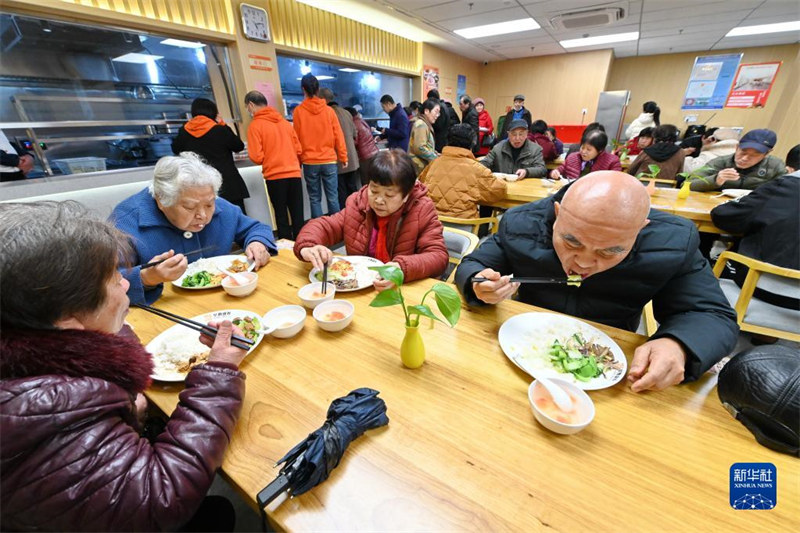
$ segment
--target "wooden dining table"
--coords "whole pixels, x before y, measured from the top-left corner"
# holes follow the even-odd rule
[[[494,306],[462,307],[461,317],[454,329],[442,324],[421,327],[427,354],[424,365],[412,371],[401,364],[399,350],[404,334],[403,314],[399,306],[372,308],[373,288],[335,295],[355,304],[355,320],[338,334],[321,331],[309,312],[302,332],[290,339],[265,338],[240,366],[247,376],[243,408],[222,465],[222,473],[255,509],[255,495],[277,476],[276,460],[323,423],[331,401],[361,386],[377,389],[388,407],[389,426],[368,431],[352,443],[326,482],[268,512],[273,527],[291,531],[510,531],[673,532],[797,531],[800,526],[800,461],[759,446],[750,433],[725,410],[717,398],[715,374],[659,392],[633,393],[625,382],[589,393],[596,406],[596,419],[583,431],[570,437],[551,433],[534,419],[526,392],[532,379],[505,356],[497,340],[502,322],[518,314],[544,310],[510,300]],[[259,271],[258,290],[244,298],[234,298],[217,289],[188,291],[168,286],[155,306],[189,317],[216,310],[237,309],[263,313],[282,304],[301,304],[296,291],[308,282],[309,265],[298,261],[289,250],[283,250]],[[768,511],[734,511],[729,502],[730,467],[736,462],[768,462],[777,466],[777,507]],[[128,319],[144,344],[173,324],[135,308]],[[145,394],[167,415],[175,409],[183,383],[154,383]],[[629,359],[646,338],[630,332],[595,324],[620,346]],[[417,304],[435,280],[421,280],[402,287],[407,305]]]
[[[674,214],[690,220],[695,223],[699,231],[709,233],[724,233],[713,224],[710,213],[713,208],[732,199],[715,193],[692,191],[686,199],[678,199],[678,189],[664,188],[656,188],[651,198],[651,207],[658,210]],[[505,209],[549,197],[560,189],[559,182],[553,182],[549,180],[533,178],[507,183],[507,192],[505,198],[487,205],[494,207]]]

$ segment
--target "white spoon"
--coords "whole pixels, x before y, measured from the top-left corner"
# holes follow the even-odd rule
[[[545,387],[550,394],[556,406],[561,410],[566,413],[572,412],[574,409],[573,401],[566,391],[554,382],[547,378],[537,377],[537,381],[543,386]]]
[[[235,273],[229,270],[223,270],[223,273],[230,277],[239,285],[247,285],[251,280],[247,277],[237,273]]]

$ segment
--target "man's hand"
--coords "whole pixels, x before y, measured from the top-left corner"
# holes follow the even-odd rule
[[[518,179],[523,179],[527,177],[527,170],[525,169],[518,169],[515,173],[518,177]]]
[[[321,271],[326,263],[329,263],[333,255],[332,251],[324,245],[315,245],[307,248],[303,248],[300,253],[301,256],[304,261],[311,262],[313,267]]]
[[[27,154],[19,156],[18,168],[26,175],[33,169],[34,163],[34,158],[30,155]]]
[[[649,341],[635,350],[628,377],[633,392],[641,392],[647,390],[662,390],[683,381],[687,355],[682,345],[674,339],[664,337]]]
[[[739,174],[735,169],[731,168],[726,168],[719,171],[716,178],[716,185],[722,186],[725,182],[733,180],[737,180],[740,178]]]
[[[238,327],[234,326],[231,321],[226,320],[221,322],[209,322],[208,325],[217,328],[217,333],[214,339],[205,335],[201,334],[199,341],[211,349],[208,359],[209,362],[216,362],[231,363],[237,366],[242,362],[248,351],[231,345],[231,339],[234,334],[244,338],[243,332]]]
[[[560,180],[562,176],[561,176],[560,172],[556,169],[553,169],[550,173],[549,175],[551,179],[556,180]]]
[[[381,292],[385,290],[390,289],[394,287],[394,283],[379,277],[373,282],[373,286],[377,291]],[[383,266],[392,266],[400,268],[399,263],[395,262],[388,262]]]
[[[169,281],[174,281],[183,275],[187,268],[188,264],[186,257],[182,254],[175,254],[173,249],[154,257],[149,262],[160,261],[158,260],[167,259],[156,266],[140,270],[140,278],[145,286],[153,287],[162,283]]]
[[[255,264],[255,271],[266,265],[270,260],[270,256],[264,244],[260,242],[252,242],[245,248],[246,256]]]
[[[477,274],[476,277],[482,277],[492,281],[477,283],[472,283],[473,290],[477,298],[488,304],[496,304],[512,296],[518,289],[520,284],[511,282],[511,276],[504,276],[490,268],[486,268]]]

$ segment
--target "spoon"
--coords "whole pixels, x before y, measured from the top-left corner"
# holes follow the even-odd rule
[[[246,285],[251,281],[247,277],[242,275],[238,273],[235,273],[229,270],[223,270],[223,273],[230,277],[239,285]]]
[[[541,377],[536,378],[547,391],[548,391],[557,407],[564,412],[568,413],[574,410],[573,402],[571,398],[565,390],[549,379]]]

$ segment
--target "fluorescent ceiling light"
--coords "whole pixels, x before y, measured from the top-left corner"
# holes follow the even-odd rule
[[[161,41],[161,44],[166,45],[179,47],[186,48],[201,48],[207,45],[197,42],[187,41],[176,39],[169,38]]]
[[[539,29],[540,25],[532,18],[527,18],[486,25],[472,27],[454,30],[454,33],[469,39],[473,39],[496,35],[514,33],[524,31]]]
[[[748,26],[742,26],[734,28],[727,33],[725,37],[743,36],[792,31],[800,31],[800,21],[788,22]]]
[[[356,69],[347,67],[348,68],[342,68],[338,69],[339,71],[344,72],[352,73],[361,71],[360,69]]]
[[[152,55],[148,54],[134,53],[128,53],[112,59],[112,61],[128,63],[132,63],[141,64],[149,63],[163,58],[163,56]]]
[[[623,33],[609,35],[558,41],[563,48],[570,48],[592,46],[619,42],[634,41],[639,38],[639,32],[631,32],[627,33]]]

